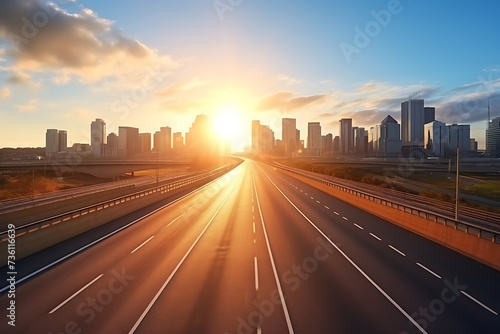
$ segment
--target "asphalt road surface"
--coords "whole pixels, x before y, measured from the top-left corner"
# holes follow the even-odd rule
[[[2,279],[0,333],[297,333],[500,333],[500,272],[490,268],[354,207],[294,179],[269,166],[251,161],[246,161],[230,173],[203,187],[161,204],[124,217],[101,228],[17,262],[18,271],[15,297],[9,298],[7,268],[2,268]],[[15,300],[15,327],[8,324],[9,302]]]

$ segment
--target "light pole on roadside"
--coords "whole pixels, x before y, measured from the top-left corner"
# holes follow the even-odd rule
[[[455,220],[458,220],[459,216],[459,147],[457,147],[456,167],[456,199],[455,216]]]

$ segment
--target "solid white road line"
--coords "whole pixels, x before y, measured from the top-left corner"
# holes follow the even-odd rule
[[[261,168],[262,172],[275,187],[287,200],[318,232],[349,262],[358,272],[362,275],[394,306],[423,334],[427,334],[424,328],[414,319],[395,301],[373,280],[350,258],[320,229],[288,198],[283,192],[269,177]]]
[[[76,292],[68,298],[53,309],[48,313],[51,314],[52,314],[64,305],[81,292],[85,289],[103,276],[103,274],[101,274]]]
[[[362,230],[365,229],[363,227],[355,223],[353,223],[353,225]]]
[[[197,192],[210,186],[217,181],[222,178],[222,176],[203,186],[192,191],[187,194],[180,197],[173,201],[166,204],[155,210],[150,212],[139,218],[111,232],[68,254],[21,278],[15,282],[16,285],[46,270],[63,261],[100,242],[138,222],[144,219],[185,198]],[[0,289],[0,293],[10,288],[10,286],[8,285]],[[234,169],[228,173],[231,173],[237,169]],[[185,211],[181,216],[185,214]]]
[[[418,262],[416,262],[417,265],[422,268],[436,277],[440,279],[442,279],[442,277],[431,270]]]
[[[161,287],[146,308],[129,332],[129,334],[134,333],[147,314],[161,294],[177,272],[199,241],[213,221],[227,200],[233,192],[236,186],[236,183],[218,208],[207,224],[198,236],[197,238],[185,254],[181,260]]]
[[[275,279],[283,310],[288,329],[289,334],[293,334],[294,332],[291,321],[288,309],[283,292],[277,271],[268,236],[263,217],[260,203],[255,182],[254,176],[252,174],[252,180],[255,191],[258,210],[260,215],[261,222],[265,238],[270,259]]]
[[[388,246],[392,249],[398,253],[403,256],[406,256],[405,253],[402,252],[393,246],[389,244]]]
[[[257,257],[254,257],[254,261],[255,277],[255,290],[257,291],[259,290],[259,286],[258,271],[258,266]]]
[[[498,313],[493,310],[475,298],[471,296],[471,295],[464,291],[460,290],[460,292],[470,299],[472,300],[490,312],[498,316]]]
[[[371,236],[380,241],[381,241],[381,238],[380,238],[374,234],[373,233],[369,233]]]
[[[148,242],[154,237],[154,235],[152,236],[137,247],[132,251],[131,250],[131,254],[135,253],[135,252]]]

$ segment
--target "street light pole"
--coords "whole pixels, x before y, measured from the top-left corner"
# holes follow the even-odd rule
[[[456,169],[456,201],[455,216],[455,220],[458,220],[459,214],[459,149],[457,146]]]

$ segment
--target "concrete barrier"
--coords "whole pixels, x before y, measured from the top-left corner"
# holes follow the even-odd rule
[[[18,226],[47,218],[61,213],[62,210],[68,211],[75,210],[82,207],[88,206],[107,200],[125,195],[136,191],[135,186],[131,185],[114,189],[62,200],[32,207],[21,210],[5,213],[0,215],[0,231],[6,230],[9,223],[13,223]]]
[[[222,175],[222,172],[216,174],[190,183],[183,186],[179,185],[174,187],[164,186],[165,191],[145,191],[142,196],[137,196],[133,199],[126,195],[120,200],[116,200],[111,204],[101,204],[91,209],[86,209],[87,214],[73,213],[67,216],[67,220],[62,216],[45,227],[43,225],[32,227],[37,230],[33,232],[26,231],[16,235],[15,242],[15,253],[16,261],[81,234],[138,210],[189,189],[196,189]],[[0,244],[0,254],[8,254],[8,239],[4,238]],[[0,256],[0,267],[7,264],[7,256]]]
[[[500,271],[500,244],[491,241],[483,238],[478,235],[467,233],[459,229],[435,222],[419,216],[366,199],[360,197],[353,194],[329,187],[329,186],[288,171],[282,170],[280,171],[307,184],[312,186],[345,202],[393,223],[404,228],[445,246]]]

